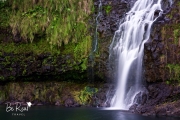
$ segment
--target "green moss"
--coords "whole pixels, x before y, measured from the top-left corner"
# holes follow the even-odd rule
[[[13,76],[9,76],[8,80],[9,79],[10,80],[14,80],[17,79]]]
[[[180,6],[180,2],[178,2],[177,5]]]
[[[16,35],[19,31],[21,35],[21,36],[26,42],[30,41],[30,42],[34,41],[35,35],[41,36],[45,35],[47,42],[53,46],[59,46],[70,43],[75,43],[81,41],[87,36],[89,26],[86,21],[91,12],[92,0],[70,0],[72,1],[66,0],[45,0],[37,1],[27,0],[23,1],[19,0],[14,0],[12,1],[10,0],[9,3],[12,7],[13,11],[12,15],[10,18],[10,26],[11,26],[13,30],[13,34]]]
[[[5,77],[4,79],[4,76],[1,75],[0,77],[0,81],[4,81]]]
[[[83,40],[84,41],[81,41],[75,44],[72,43],[65,46],[64,49],[63,51],[62,49],[62,54],[66,55],[70,55],[74,58],[74,62],[71,62],[71,66],[75,66],[73,67],[77,70],[85,70],[87,68],[88,58],[91,48],[91,38],[90,36],[86,36]],[[80,63],[80,65],[76,64],[79,63]]]
[[[32,53],[36,55],[43,53],[49,53],[59,55],[59,54],[63,55],[71,55],[75,62],[72,64],[76,69],[81,70],[79,69],[85,70],[87,67],[87,58],[90,52],[91,48],[91,43],[92,39],[88,31],[89,31],[88,18],[94,8],[92,4],[93,0],[74,0],[70,1],[66,0],[45,0],[37,1],[27,0],[23,1],[19,0],[9,0],[3,3],[0,0],[0,16],[4,16],[4,18],[0,19],[0,23],[3,23],[5,27],[11,26],[13,35],[20,34],[21,38],[26,42],[18,44],[12,43],[5,43],[1,41],[4,36],[0,37],[0,41],[3,43],[0,43],[0,53],[9,53],[20,54],[22,55],[28,53]],[[9,64],[16,60],[8,60],[3,64]],[[54,60],[54,65],[56,62]],[[25,71],[22,72],[25,74]]]
[[[18,0],[10,0],[2,3],[0,0],[0,16],[4,16],[4,18],[0,19],[0,23],[7,24],[4,26],[11,26],[13,34],[16,35],[20,33],[22,39],[27,42],[32,42],[28,44],[24,43],[20,44],[10,43],[3,43],[5,42],[0,43],[0,53],[13,53],[18,54],[29,53],[38,54],[45,53],[58,54],[72,55],[75,60],[75,64],[73,66],[78,63],[81,63],[81,66],[75,66],[79,69],[86,69],[87,60],[91,47],[91,37],[88,32],[89,26],[87,21],[89,16],[94,8],[92,4],[92,0],[74,0],[70,1],[66,0],[53,0],[55,1],[49,0],[36,1],[28,0],[24,1]],[[4,36],[0,37],[0,42]],[[6,64],[11,62],[6,61],[5,65]]]
[[[11,64],[10,56],[6,56],[5,58],[5,62],[1,62],[5,64],[3,65],[7,65]]]
[[[24,69],[22,75],[25,76],[27,71],[25,70],[27,69]]]
[[[162,39],[164,40],[166,35],[166,29],[165,28],[167,27],[162,27],[161,32]]]
[[[0,14],[1,18],[0,19],[0,27],[5,28],[9,26],[9,21],[11,10],[10,6],[9,8],[7,2],[3,1],[0,1]]]
[[[169,85],[170,83],[170,81],[166,81],[166,84]]]
[[[170,80],[174,80],[180,82],[180,65],[178,64],[168,64],[167,66],[169,70],[170,74]]]
[[[56,47],[51,48],[47,42],[48,41],[46,41],[41,40],[35,43],[27,44],[23,44],[7,43],[1,43],[0,46],[0,51],[3,52],[11,53],[20,54],[31,52],[35,53],[33,54],[49,53],[56,54],[60,54],[60,50]]]
[[[171,38],[172,39],[173,37],[173,41],[172,44],[174,44],[178,45],[179,44],[180,32],[180,24],[178,23],[171,23],[173,24],[164,25],[161,30],[161,35],[163,40],[166,40]],[[175,14],[170,13],[169,15],[172,15],[170,14],[174,15]]]
[[[176,29],[173,31],[174,35],[174,39],[176,40],[174,40],[176,45],[177,43],[178,45],[180,34],[180,29]]]
[[[79,92],[75,91],[77,92],[74,92],[75,100],[81,104],[85,105],[89,103],[90,103],[91,99],[94,94],[98,92],[98,89],[93,87],[85,86],[87,87],[83,87],[85,88],[83,89]]]
[[[1,90],[0,91],[0,100],[1,102],[5,100],[5,92]]]
[[[94,95],[92,94],[94,94],[99,91],[98,90],[97,88],[92,88],[87,86],[80,92],[80,96],[79,97],[81,101],[83,104],[87,104],[89,99]]]
[[[11,71],[14,69],[11,67],[8,69]]]
[[[110,5],[103,6],[104,10],[105,8],[106,14],[109,14],[112,9],[112,6]]]
[[[88,58],[84,59],[83,58],[81,66],[81,70],[86,70],[87,68],[87,61],[88,63],[87,59]]]

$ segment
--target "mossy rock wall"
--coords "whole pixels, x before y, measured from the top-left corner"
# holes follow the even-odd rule
[[[83,105],[92,105],[92,99],[94,96],[98,91],[98,89],[90,84],[86,83],[82,84],[79,84],[71,82],[12,82],[4,85],[0,85],[0,104],[4,104],[7,102],[11,102],[13,106],[14,102],[21,102],[24,104],[27,102],[31,101],[33,105],[58,105],[69,107],[77,107]]]
[[[20,80],[25,81],[32,80],[36,78],[42,79],[41,78],[43,75],[43,79],[54,76],[56,79],[61,80],[84,80],[88,78],[86,77],[84,72],[85,72],[87,61],[86,59],[82,59],[81,61],[74,61],[73,57],[70,55],[62,56],[54,55],[46,53],[39,54],[39,55],[31,53],[21,54],[17,54],[1,52],[0,59],[1,63],[0,64],[0,80],[3,81],[8,81],[6,80],[13,81]]]
[[[88,66],[88,57],[90,53],[91,49],[91,44],[92,40],[90,32],[91,25],[88,25],[88,21],[91,17],[93,9],[92,2],[91,0],[85,0],[59,1],[43,0],[39,1],[37,0],[33,1],[29,0],[25,1],[16,0],[0,1],[0,20],[1,24],[0,25],[0,81],[15,80],[22,78],[25,81],[33,79],[37,77],[44,76],[57,76],[59,80],[78,79],[87,79],[86,70]]]
[[[172,82],[179,82],[180,80],[180,75],[179,77],[180,71],[180,21],[180,2],[177,0],[175,0],[173,5],[172,8],[167,9],[165,10],[163,15],[154,25],[153,31],[152,31],[150,40],[149,42],[145,44],[145,54],[144,58],[145,64],[144,62],[145,70],[145,78],[148,82],[152,82],[163,81],[168,83],[168,84]]]
[[[118,28],[120,20],[121,20],[129,9],[130,4],[131,4],[130,0],[126,1],[112,0],[104,0],[106,1],[102,1],[102,11],[99,12],[101,12],[98,20],[97,30],[98,42],[98,49],[95,54],[94,72],[96,73],[93,73],[101,78],[112,82],[113,81],[115,80],[114,77],[115,70],[114,65],[109,59],[109,48],[113,38],[115,32]],[[94,3],[96,10],[94,18],[95,19],[98,13],[97,14],[99,4],[99,0],[95,0]]]
[[[40,82],[11,82],[3,84],[0,84],[0,105],[4,105],[5,103],[9,102],[13,105],[17,102],[21,102],[22,104],[26,104],[26,102],[30,102],[34,105],[53,105],[69,107],[91,106],[96,107],[105,107],[110,106],[110,101],[113,94],[111,93],[113,86],[112,84],[103,84],[101,83],[91,84],[87,82],[80,83],[74,82],[67,82],[63,81],[63,82],[56,81],[50,80],[52,81]]]

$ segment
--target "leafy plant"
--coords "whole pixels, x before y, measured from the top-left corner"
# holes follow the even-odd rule
[[[81,91],[79,97],[82,103],[85,104],[88,102],[88,101],[93,95],[94,94],[99,91],[98,90],[97,88],[94,88],[87,86],[82,90]]]

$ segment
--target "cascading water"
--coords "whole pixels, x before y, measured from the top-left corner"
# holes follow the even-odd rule
[[[95,32],[94,36],[93,47],[93,52],[96,52],[98,44],[98,31],[99,19],[102,15],[102,2],[103,1],[99,0],[98,10],[98,14],[95,20],[96,22]]]
[[[162,11],[161,4],[162,0],[137,0],[134,4],[134,5],[131,9],[127,14],[124,20],[120,25],[118,30],[116,31],[112,42],[110,46],[110,57],[114,55],[116,56],[118,60],[117,64],[118,70],[117,78],[118,80],[116,92],[114,96],[111,101],[111,107],[114,107],[120,109],[127,110],[134,103],[134,99],[136,95],[142,91],[143,91],[142,82],[143,72],[142,68],[143,62],[144,47],[144,43],[148,41],[149,39],[152,23],[160,16],[161,16],[163,9]]]
[[[95,29],[94,38],[92,42],[92,50],[89,57],[89,63],[90,65],[88,73],[89,75],[88,76],[90,77],[88,77],[91,83],[92,82],[94,81],[94,66],[95,62],[94,58],[96,51],[97,53],[98,43],[98,30],[99,20],[102,15],[102,2],[103,1],[99,0],[98,11],[98,13],[95,19],[95,23],[96,21],[95,25]]]

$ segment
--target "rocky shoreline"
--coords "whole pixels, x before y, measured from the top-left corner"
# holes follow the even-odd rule
[[[69,107],[79,107],[83,106],[90,107],[104,107],[109,106],[109,102],[111,97],[112,97],[113,93],[111,92],[113,88],[112,85],[108,84],[99,83],[95,85],[88,83],[78,83],[68,82],[62,81],[64,82],[21,82],[7,83],[6,85],[0,86],[0,91],[1,89],[0,96],[0,105],[3,105],[7,103],[11,103],[11,105],[15,105],[18,102],[24,105],[28,102],[29,102],[33,103],[31,104],[36,106],[43,105],[51,105]],[[109,94],[107,94],[108,92],[109,90]]]
[[[67,107],[110,107],[110,102],[115,90],[113,84],[107,83],[101,83],[95,86],[91,84],[81,84],[62,82],[47,82],[43,83],[11,83],[8,85],[4,86],[5,88],[0,87],[0,88],[8,91],[4,91],[4,95],[1,91],[0,96],[0,105],[4,105],[9,102],[13,107],[17,102],[25,106],[27,102],[31,102],[33,106],[44,106],[49,105]],[[180,116],[180,85],[173,84],[172,86],[162,82],[157,83],[152,83],[147,86],[147,90],[143,93],[139,93],[137,96],[137,103],[130,107],[129,111],[133,113],[141,114],[145,116],[156,116],[154,115],[161,116]]]
[[[139,97],[138,103],[132,106],[131,105],[130,111],[134,113],[138,113],[146,116],[153,115],[173,116],[180,116],[180,85],[172,84],[174,85],[169,85],[165,83],[161,82],[160,83],[156,83],[150,84],[147,88],[147,92],[141,94],[141,97]]]

